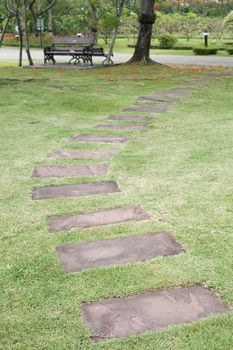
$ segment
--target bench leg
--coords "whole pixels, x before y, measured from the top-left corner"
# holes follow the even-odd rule
[[[103,66],[105,64],[112,64],[110,65],[114,64],[113,60],[110,58],[105,58],[103,62],[102,61]]]
[[[75,58],[77,57],[73,57],[69,60],[69,64],[71,64],[72,61],[77,59]]]

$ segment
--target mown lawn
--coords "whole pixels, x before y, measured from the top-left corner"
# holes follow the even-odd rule
[[[100,122],[104,116],[118,113],[121,108],[128,106],[139,96],[170,87],[194,77],[204,77],[207,72],[199,68],[168,68],[160,66],[141,67],[132,65],[78,72],[33,70],[8,67],[0,67],[1,147],[0,197],[1,265],[0,285],[1,291],[0,350],[21,349],[55,350],[62,349],[103,350],[228,350],[233,349],[233,313],[223,314],[205,319],[189,325],[172,326],[164,330],[122,340],[116,340],[95,344],[90,339],[90,334],[82,323],[78,307],[80,303],[118,296],[124,296],[145,291],[162,290],[170,287],[200,284],[212,289],[229,307],[233,307],[233,191],[232,182],[233,164],[232,160],[233,138],[233,76],[210,82],[209,89],[196,91],[192,98],[183,98],[171,112],[155,116],[147,133],[131,133],[132,141],[125,145],[77,144],[69,142],[70,136],[80,132],[94,132],[98,134],[130,135],[126,132],[95,131],[90,128]],[[146,262],[84,271],[80,273],[64,274],[55,251],[56,246],[67,243],[88,241],[155,231],[170,231],[188,252],[178,256],[154,259]],[[53,160],[46,157],[51,150],[66,149],[117,149],[121,153],[112,161],[109,174],[105,177],[49,180],[30,179],[33,167],[40,164],[94,164],[92,160]],[[151,216],[151,220],[89,229],[83,229],[70,233],[50,234],[47,229],[47,215],[74,213],[127,205],[140,204]],[[55,199],[33,202],[30,197],[32,187],[49,184],[88,183],[103,179],[117,181],[121,189],[120,193],[69,199]]]

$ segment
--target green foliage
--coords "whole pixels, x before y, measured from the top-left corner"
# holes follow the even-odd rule
[[[191,12],[184,15],[180,15],[178,23],[181,30],[184,33],[187,40],[187,41],[191,40],[189,39],[194,36],[196,32],[200,30],[199,29],[201,22],[201,17],[197,16],[195,13],[191,13]]]
[[[165,35],[162,35],[158,38],[159,42],[159,48],[164,49],[168,49],[173,47],[177,41],[177,38],[171,35],[167,35],[169,34]]]
[[[111,2],[107,1],[99,8],[99,21],[98,23],[99,27],[100,35],[104,40],[107,45],[108,41],[108,40],[117,24],[118,18],[117,20],[116,14]]]
[[[84,34],[84,35],[90,32],[91,24],[91,10],[89,5],[87,1],[83,0],[79,1],[79,6],[72,1],[65,0],[64,2],[58,2],[53,9],[53,34],[58,35],[76,35],[78,31]]]
[[[225,27],[231,30],[232,32],[233,28],[233,11],[231,11],[225,18],[223,22],[224,26]]]
[[[212,47],[208,47],[200,46],[201,47],[197,47],[193,48],[193,52],[197,55],[213,55],[217,54],[218,50],[218,48],[213,46]]]
[[[231,55],[233,55],[233,48],[228,48],[226,51]]]

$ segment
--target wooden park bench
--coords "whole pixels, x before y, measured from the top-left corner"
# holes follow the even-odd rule
[[[73,61],[74,64],[80,63],[80,60],[82,60],[84,64],[89,63],[93,66],[93,57],[98,56],[105,57],[105,60],[101,63],[105,64],[107,55],[104,52],[103,48],[99,47],[95,47],[95,38],[54,38],[52,41],[52,45],[44,48],[44,62],[46,65],[47,61],[52,61],[54,65],[56,62],[54,56],[70,56],[69,64]]]

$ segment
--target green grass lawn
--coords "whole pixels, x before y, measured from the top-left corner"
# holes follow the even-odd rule
[[[1,268],[0,285],[1,291],[0,350],[20,349],[73,350],[228,350],[233,349],[233,313],[223,314],[205,319],[189,325],[172,326],[164,330],[122,340],[116,340],[95,344],[90,339],[90,334],[81,321],[78,306],[81,302],[85,302],[178,286],[201,284],[213,290],[229,307],[233,307],[233,228],[232,152],[233,146],[233,102],[232,97],[233,77],[212,81],[208,89],[196,91],[192,98],[183,98],[171,112],[154,116],[147,133],[131,133],[132,141],[127,144],[114,145],[71,143],[68,138],[79,132],[94,132],[98,134],[129,135],[129,132],[92,131],[91,127],[98,123],[105,116],[118,113],[121,108],[128,106],[140,95],[148,94],[206,74],[200,67],[191,69],[182,68],[170,69],[160,66],[143,67],[135,65],[83,71],[53,71],[21,69],[10,67],[0,67],[1,144],[0,148],[1,156],[0,194]],[[80,273],[64,274],[55,251],[56,246],[73,242],[81,242],[157,231],[170,231],[186,249],[188,253],[172,257],[158,258],[145,262],[84,271]],[[68,179],[30,179],[33,167],[40,164],[94,164],[94,160],[50,160],[46,157],[51,150],[66,149],[116,149],[121,152],[111,163],[110,173],[105,177]],[[47,216],[51,215],[89,211],[139,203],[151,216],[151,220],[89,229],[83,229],[70,233],[50,234],[47,229]],[[33,202],[30,197],[32,188],[39,185],[95,182],[99,180],[116,180],[122,192],[77,199],[55,199]]]

